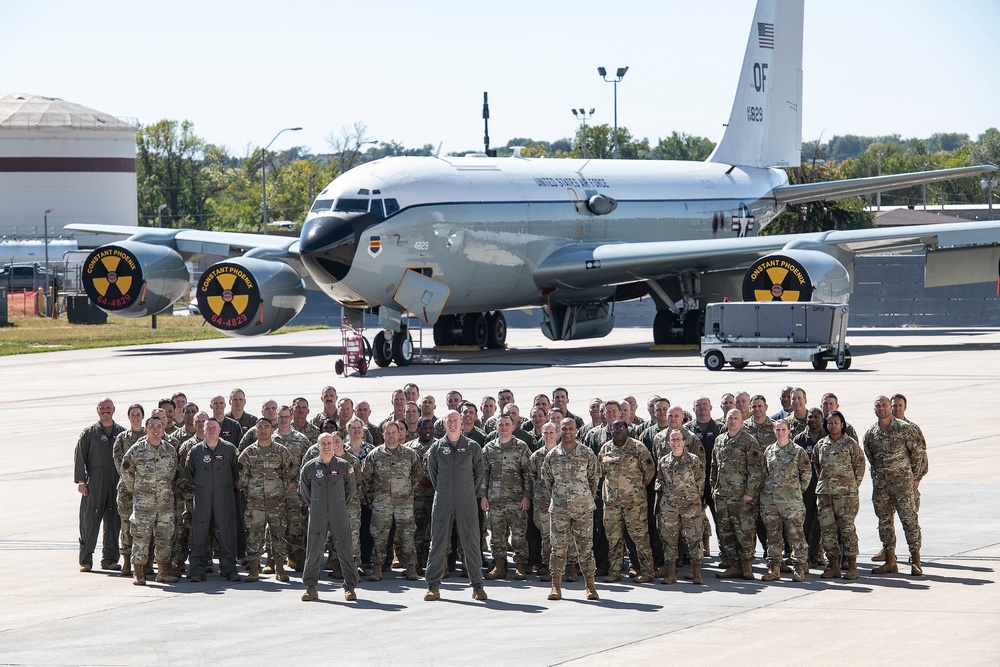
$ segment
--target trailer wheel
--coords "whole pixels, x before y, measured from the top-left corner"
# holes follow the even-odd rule
[[[838,360],[836,365],[839,370],[845,370],[850,369],[852,360],[849,350],[845,355],[843,362]]]
[[[744,369],[749,365],[749,361],[733,361],[729,364],[734,368],[740,370]]]
[[[364,377],[367,373],[369,366],[369,362],[364,358],[360,358],[358,361],[357,369],[360,376]]]
[[[812,359],[812,365],[815,370],[826,370],[828,363],[828,359],[824,358],[819,354],[815,354]]]
[[[716,350],[707,352],[704,358],[704,364],[709,370],[718,371],[725,367],[725,359],[722,353]]]
[[[335,361],[335,373],[338,375],[344,375],[344,362],[341,358]]]

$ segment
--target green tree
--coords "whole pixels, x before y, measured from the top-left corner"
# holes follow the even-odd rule
[[[139,219],[143,221],[156,219],[160,204],[166,204],[163,218],[166,225],[185,226],[202,223],[205,215],[205,204],[212,191],[212,185],[202,171],[205,142],[193,133],[193,123],[187,120],[180,122],[164,119],[154,124],[140,126],[137,132],[137,157],[136,170]]]
[[[614,155],[614,128],[606,123],[599,125],[590,125],[578,128],[573,149],[564,153],[557,153],[555,157],[563,157],[582,158],[584,142],[587,147],[587,158],[592,159],[612,159]],[[633,138],[629,130],[623,126],[618,126],[619,155],[621,159],[650,158],[650,147],[647,139],[637,140]]]
[[[679,134],[675,131],[668,137],[660,139],[657,145],[652,151],[651,155],[654,159],[695,161],[705,161],[714,149],[716,144],[709,139],[693,135]]]
[[[858,229],[874,227],[874,215],[866,210],[867,203],[862,199],[853,197],[835,201],[820,201],[789,207],[777,216],[761,231],[761,235],[774,235],[825,231],[835,229]],[[814,167],[809,163],[804,163],[798,168],[785,170],[789,175],[789,182],[795,184],[833,180],[833,170],[829,164]]]

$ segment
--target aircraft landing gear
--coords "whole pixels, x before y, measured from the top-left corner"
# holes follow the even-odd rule
[[[455,345],[474,346],[484,349],[496,349],[505,347],[507,336],[507,322],[501,310],[487,313],[467,313],[455,315],[441,315],[434,326],[434,342],[436,346],[451,346]]]
[[[384,330],[376,334],[372,347],[373,351],[372,357],[377,365],[384,368],[394,362],[399,367],[409,366],[413,358],[413,342],[405,326],[402,331],[397,333],[392,332],[387,336]]]
[[[657,311],[653,324],[653,337],[655,345],[683,344],[688,345],[699,345],[703,334],[704,322],[704,314],[699,309],[691,309],[683,312],[679,315],[670,310],[663,310]]]

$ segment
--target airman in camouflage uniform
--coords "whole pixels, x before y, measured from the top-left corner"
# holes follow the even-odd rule
[[[542,475],[551,492],[550,511],[550,537],[552,545],[550,568],[552,575],[552,587],[548,600],[561,600],[561,574],[565,567],[570,544],[575,543],[586,582],[588,600],[599,600],[594,581],[596,566],[591,546],[593,542],[593,515],[600,477],[598,460],[594,452],[576,439],[577,429],[576,422],[570,418],[564,418],[560,424],[561,442],[547,454],[542,465]]]
[[[121,576],[132,576],[131,562],[132,542],[130,526],[130,517],[132,513],[132,496],[128,493],[123,479],[119,479],[117,487],[117,505],[121,523],[120,537],[123,562]],[[130,422],[130,428],[119,433],[114,442],[113,449],[113,457],[118,474],[121,475],[121,466],[125,453],[141,438],[145,436],[142,420],[144,416],[144,408],[138,404],[132,404],[128,410],[128,418]]]
[[[690,578],[695,584],[702,584],[701,569],[703,555],[704,509],[702,499],[705,480],[705,465],[702,459],[686,449],[685,441],[691,434],[681,429],[670,429],[667,436],[670,452],[659,459],[657,472],[658,512],[658,526],[664,551],[664,584],[676,584],[676,561],[678,554],[678,541],[682,537],[687,547],[691,565]]]
[[[277,423],[278,403],[273,399],[267,399],[262,405],[262,416],[272,420],[272,422]],[[239,451],[243,451],[257,440],[256,429],[255,424],[245,431],[243,435],[238,444]],[[276,435],[272,432],[272,438]]]
[[[526,568],[528,552],[527,536],[527,513],[531,500],[531,487],[529,463],[530,451],[526,442],[513,436],[514,420],[510,414],[503,414],[496,422],[497,437],[489,442],[483,449],[484,469],[483,487],[480,493],[480,507],[487,514],[491,533],[490,546],[495,566],[486,575],[486,579],[503,579],[506,575],[507,538],[509,532],[514,553],[515,579],[526,580]]]
[[[148,545],[154,542],[158,571],[156,581],[163,583],[173,583],[179,580],[170,573],[171,544],[174,528],[175,488],[179,473],[179,468],[176,449],[163,442],[163,419],[151,416],[146,423],[146,436],[130,448],[123,457],[122,472],[126,490],[132,498],[133,509],[130,519],[130,528],[133,540],[132,560],[135,573],[134,585],[145,585],[145,564],[149,556]]]
[[[912,425],[893,416],[889,399],[881,395],[875,400],[874,409],[878,421],[864,434],[864,450],[871,467],[873,487],[872,499],[878,522],[879,536],[883,546],[886,563],[872,570],[875,575],[898,571],[895,554],[896,538],[893,523],[893,511],[898,512],[910,552],[911,574],[915,576],[923,575],[920,560],[921,537],[915,493],[921,479],[927,470],[926,445],[921,433]]]
[[[542,569],[538,571],[540,581],[551,581],[551,574],[548,566],[551,559],[550,520],[549,511],[551,500],[551,492],[542,475],[542,464],[547,453],[553,449],[558,443],[558,426],[549,422],[542,427],[542,446],[529,457],[529,468],[532,490],[533,520],[541,535]],[[575,544],[571,542],[567,560],[575,576],[575,565],[578,560]]]
[[[420,478],[421,466],[418,455],[413,449],[401,445],[398,440],[400,433],[396,423],[389,421],[383,427],[384,444],[376,448],[363,460],[361,477],[365,497],[369,500],[372,512],[371,533],[374,543],[370,581],[380,581],[382,576],[382,566],[386,556],[389,535],[394,523],[400,539],[401,551],[398,559],[406,568],[406,579],[417,580],[414,539],[414,490]]]
[[[785,419],[791,430],[791,438],[793,439],[808,428],[807,420],[808,412],[806,393],[804,389],[800,388],[795,388],[792,393],[791,398],[791,404],[792,408],[791,413]]]
[[[288,565],[297,572],[301,572],[304,565],[305,551],[305,543],[306,519],[300,511],[301,505],[297,490],[293,490],[286,495],[286,508],[288,525],[286,535],[288,554]],[[285,447],[300,467],[303,462],[303,456],[311,444],[306,436],[292,428],[292,410],[287,406],[281,406],[277,412],[277,418],[278,428],[272,437],[273,442]]]
[[[846,421],[840,411],[833,411],[827,416],[826,425],[829,435],[821,439],[814,450],[818,478],[816,491],[822,543],[827,555],[828,565],[821,577],[827,580],[841,575],[841,554],[848,560],[848,567],[843,578],[853,579],[858,577],[856,563],[858,544],[855,521],[859,508],[858,488],[864,476],[865,458],[861,448],[855,440],[842,432]],[[838,545],[838,531],[843,543],[843,555]]]
[[[417,425],[418,439],[405,444],[417,453],[420,464],[420,470],[419,479],[414,490],[414,520],[415,526],[414,541],[418,574],[423,574],[425,570],[430,548],[431,534],[430,523],[434,494],[434,488],[430,480],[426,457],[428,451],[435,441],[434,434],[434,419],[421,418]]]
[[[318,425],[308,421],[309,407],[308,401],[302,397],[296,397],[292,403],[292,409],[293,419],[291,425],[293,429],[306,436],[310,446],[316,443],[321,431]]]
[[[624,553],[625,530],[635,545],[638,561],[631,566],[638,570],[637,583],[647,583],[652,581],[653,561],[648,532],[646,487],[653,479],[656,469],[650,452],[641,442],[628,436],[628,426],[622,418],[610,424],[611,439],[602,446],[598,455],[600,473],[603,477],[604,525],[609,544],[609,572],[604,581],[608,583],[619,582]]]
[[[711,480],[717,512],[717,526],[721,558],[730,561],[730,565],[724,572],[716,573],[718,578],[740,577],[749,580],[754,578],[751,566],[755,553],[755,529],[760,490],[763,482],[763,451],[756,439],[742,428],[743,420],[741,412],[734,408],[726,414],[726,431],[719,435],[714,444],[711,468]]]
[[[764,459],[766,472],[760,502],[760,512],[767,529],[766,555],[769,572],[761,578],[765,581],[776,581],[780,579],[780,568],[782,564],[783,530],[789,542],[794,570],[793,579],[798,582],[803,581],[808,567],[808,547],[804,533],[805,509],[802,497],[811,482],[812,470],[809,457],[803,449],[789,441],[790,427],[783,421],[773,423],[776,442],[766,447]]]
[[[245,525],[247,530],[247,551],[249,575],[245,580],[251,582],[259,580],[260,559],[265,539],[265,532],[269,527],[270,537],[269,555],[274,563],[274,571],[277,581],[289,581],[282,565],[287,554],[287,545],[284,538],[287,528],[287,514],[286,499],[289,494],[295,492],[299,469],[299,463],[284,446],[272,442],[273,423],[265,417],[256,422],[258,441],[243,451],[238,458],[239,482],[246,495]]]

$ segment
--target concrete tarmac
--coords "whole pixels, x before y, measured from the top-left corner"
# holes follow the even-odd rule
[[[1000,655],[1000,451],[994,417],[1000,409],[1000,333],[985,329],[851,329],[852,369],[817,372],[807,364],[708,372],[695,351],[650,352],[648,329],[622,329],[603,340],[551,343],[533,330],[511,330],[509,350],[450,354],[438,364],[372,370],[367,377],[337,377],[333,370],[341,338],[336,330],[300,332],[269,337],[0,357],[3,398],[0,415],[8,430],[0,471],[0,664],[264,664],[338,662],[349,664],[465,665],[489,661],[512,665],[607,664],[925,664],[995,665]],[[333,384],[341,396],[370,400],[377,421],[389,413],[391,391],[411,380],[436,397],[442,414],[446,390],[456,388],[475,402],[503,387],[512,389],[524,413],[536,394],[562,385],[570,390],[571,410],[586,417],[589,399],[660,394],[687,408],[703,393],[716,405],[723,392],[742,390],[765,395],[775,410],[780,389],[789,384],[806,388],[811,406],[828,390],[837,394],[846,417],[862,434],[873,421],[873,398],[901,391],[909,399],[908,416],[922,427],[928,442],[930,472],[921,485],[924,576],[916,579],[902,563],[900,575],[872,576],[870,556],[880,549],[866,472],[858,520],[861,578],[824,581],[814,569],[804,583],[758,581],[765,571],[758,548],[757,581],[716,580],[717,544],[714,537],[704,585],[598,584],[600,602],[586,602],[582,583],[565,585],[563,601],[547,602],[548,585],[537,581],[486,582],[489,602],[473,602],[467,579],[446,578],[440,603],[423,602],[424,582],[407,582],[397,570],[376,583],[361,581],[357,603],[346,603],[337,582],[322,579],[319,602],[301,603],[302,581],[228,584],[215,572],[206,583],[136,586],[113,571],[77,572],[78,495],[73,478],[73,449],[80,430],[96,420],[95,405],[105,395],[116,401],[118,422],[127,425],[126,408],[135,401],[149,407],[179,389],[205,409],[211,396],[241,387],[253,413],[270,396],[285,404],[301,394],[318,410],[322,386]],[[906,559],[905,541],[897,519],[898,552]]]

